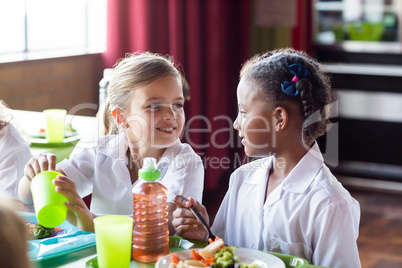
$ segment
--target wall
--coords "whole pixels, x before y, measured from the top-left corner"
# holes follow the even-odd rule
[[[91,54],[85,55],[68,57],[25,61],[9,63],[0,63],[0,99],[3,99],[12,109],[16,109],[40,111],[50,108],[63,108],[69,110],[78,104],[87,103],[91,103],[98,104],[98,98],[99,82],[103,74],[103,64],[101,54]],[[88,109],[78,111],[79,115],[95,115],[96,111]]]

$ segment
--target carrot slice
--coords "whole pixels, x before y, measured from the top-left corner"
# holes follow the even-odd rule
[[[177,264],[179,263],[180,259],[178,255],[174,253],[169,254],[171,255],[171,257],[172,263]]]
[[[201,260],[202,262],[203,258],[198,252],[193,249],[192,248],[191,255],[192,259],[195,260]]]
[[[213,242],[221,239],[221,237],[220,239],[217,235],[213,241],[212,238],[208,238],[208,240],[207,240],[209,244]]]
[[[206,259],[202,259],[201,261],[208,266],[213,266],[211,265],[215,264],[214,257],[212,256]]]
[[[29,224],[29,228],[28,226],[30,232],[32,232],[35,227],[35,224]]]
[[[54,231],[63,231],[63,228],[56,227],[55,226]]]

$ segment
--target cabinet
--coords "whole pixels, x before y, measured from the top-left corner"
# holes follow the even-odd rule
[[[402,114],[402,0],[365,0],[319,1],[315,0],[313,4],[313,45],[312,54],[322,63],[332,79],[332,86],[337,90],[338,100],[338,113],[334,119],[337,129],[338,161],[336,165],[330,167],[339,180],[346,185],[391,191],[402,192]]]
[[[314,43],[321,44],[328,44],[341,43],[347,41],[384,42],[400,42],[402,37],[400,22],[402,18],[402,0],[349,0],[337,1],[313,0],[313,29]]]

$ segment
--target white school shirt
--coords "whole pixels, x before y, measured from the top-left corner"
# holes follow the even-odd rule
[[[263,158],[252,162],[238,168],[231,176],[228,190],[216,215],[212,228],[214,234],[224,239],[226,244],[235,246],[294,255],[307,259],[311,264],[329,267],[355,268],[361,266],[356,242],[358,235],[360,216],[360,205],[337,180],[324,163],[316,142],[309,151],[299,162],[278,187],[274,189],[265,201],[265,194],[269,171],[272,166],[272,157]]]
[[[70,179],[74,181],[79,195],[84,197],[92,193],[92,197],[90,206],[90,210],[97,215],[108,214],[133,215],[133,208],[132,185],[129,171],[126,166],[128,162],[126,155],[128,148],[128,143],[124,133],[101,137],[97,141],[88,142],[83,140],[78,143],[69,158],[62,161],[56,166],[63,170]],[[174,195],[192,196],[200,202],[202,202],[202,197],[204,181],[204,168],[201,159],[188,144],[183,144],[179,140],[174,145],[166,149],[162,157],[156,166],[161,172],[161,177],[160,181],[168,190],[168,202],[173,202]],[[134,184],[138,183],[138,179]]]
[[[31,158],[31,154],[29,145],[21,136],[18,130],[11,124],[6,124],[0,131],[0,192],[4,193],[6,197],[11,199],[20,200],[18,193],[18,185],[20,180],[24,175],[24,168]]]

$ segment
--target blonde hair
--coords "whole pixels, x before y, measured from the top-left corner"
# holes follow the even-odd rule
[[[159,78],[167,76],[173,76],[179,78],[183,82],[182,77],[171,57],[149,52],[145,52],[141,53],[133,53],[129,54],[124,58],[119,60],[115,65],[109,83],[107,90],[108,96],[105,102],[102,115],[103,123],[103,129],[101,135],[106,135],[117,134],[119,129],[112,115],[112,110],[117,108],[123,111],[128,108],[131,98],[131,94],[135,89],[148,84]]]
[[[8,111],[9,109],[6,103],[2,100],[0,100],[0,129],[1,129],[6,125],[8,124],[11,119],[11,117],[8,121],[6,117],[7,117]]]

